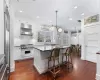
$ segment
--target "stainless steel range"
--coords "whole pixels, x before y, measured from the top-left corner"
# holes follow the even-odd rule
[[[22,44],[21,46],[21,50],[22,58],[25,58],[23,59],[28,58],[29,58],[33,57],[32,52],[33,48],[33,44]]]

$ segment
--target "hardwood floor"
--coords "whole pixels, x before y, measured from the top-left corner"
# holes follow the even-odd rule
[[[57,80],[95,80],[96,70],[96,64],[91,62],[80,60],[80,58],[76,57],[74,57],[73,60],[73,67],[75,68],[71,69],[70,70],[69,72],[65,66],[64,65],[61,69],[61,71],[58,75],[58,76]],[[26,61],[22,61],[18,62],[17,60],[15,67],[16,67],[15,72],[11,73],[9,80],[53,80],[52,77],[52,76],[49,72],[44,74],[40,75],[39,74],[35,68],[34,68],[32,64],[33,62],[33,60],[24,60]]]

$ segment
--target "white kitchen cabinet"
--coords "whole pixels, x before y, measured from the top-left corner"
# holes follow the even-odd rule
[[[100,80],[100,52],[98,52],[97,55],[97,60],[96,73],[96,80]]]
[[[20,47],[14,47],[14,60],[18,60],[22,59],[21,55],[21,51]]]

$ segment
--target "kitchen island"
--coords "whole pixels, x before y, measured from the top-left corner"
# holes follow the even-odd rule
[[[50,56],[52,49],[56,47],[58,45],[34,45],[33,49],[34,47],[33,53],[34,53],[33,57],[34,55],[34,65],[36,69],[37,69],[40,74],[41,74],[47,71],[48,69],[48,57]],[[60,58],[60,63],[62,63],[62,53],[63,53],[67,50],[65,49],[69,46],[62,46],[58,47],[60,48],[60,53],[59,60]],[[53,65],[51,61],[50,66],[51,68]],[[65,58],[64,59],[65,61]]]

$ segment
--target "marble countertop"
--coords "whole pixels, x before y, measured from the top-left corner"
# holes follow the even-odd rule
[[[34,48],[41,51],[48,51],[54,49],[51,47],[35,47],[34,45],[33,49]],[[69,47],[67,46],[61,46],[63,47],[59,47],[57,48],[63,49]]]
[[[49,51],[58,46],[58,48],[64,49],[70,46],[61,45],[55,44],[39,44],[37,45],[33,45],[30,47],[28,48],[33,49],[31,48],[36,49],[42,51]],[[14,46],[17,47],[21,47],[19,46]]]

